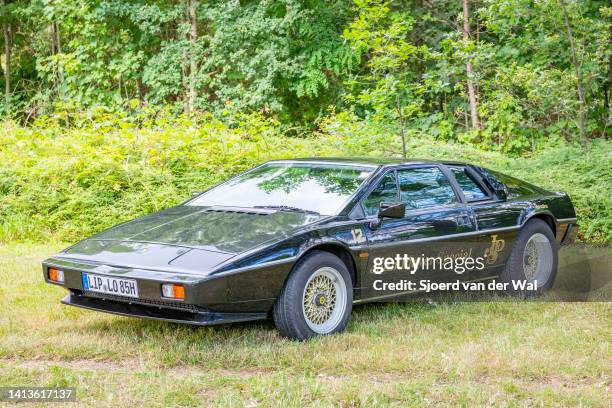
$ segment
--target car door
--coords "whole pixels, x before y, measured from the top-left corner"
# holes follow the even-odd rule
[[[445,167],[436,165],[420,165],[390,169],[362,202],[364,212],[372,221],[377,218],[378,206],[380,202],[402,202],[406,204],[405,218],[399,219],[383,219],[381,224],[375,228],[369,222],[364,226],[369,245],[369,266],[364,279],[365,297],[378,298],[393,295],[388,292],[382,294],[374,288],[374,281],[382,279],[386,282],[397,282],[403,279],[415,281],[428,280],[435,282],[461,280],[465,278],[451,270],[418,270],[413,274],[404,269],[385,270],[382,274],[374,273],[374,266],[382,259],[397,259],[405,254],[414,258],[423,258],[439,256],[453,256],[460,247],[456,242],[462,234],[476,230],[468,209],[461,201],[455,188],[450,182]]]
[[[493,192],[479,173],[470,166],[460,165],[447,165],[449,170],[458,187],[465,202],[469,205],[471,213],[476,224],[477,231],[482,232],[476,236],[477,253],[484,258],[485,268],[471,271],[471,279],[481,279],[494,276],[500,273],[511,250],[519,229],[518,224],[523,206],[514,203],[499,199]]]

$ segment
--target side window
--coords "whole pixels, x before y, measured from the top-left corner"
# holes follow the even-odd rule
[[[460,167],[449,167],[456,180],[468,201],[478,200],[487,198],[488,196],[487,192],[471,177],[464,167]]]
[[[426,168],[421,168],[407,169],[398,171],[398,176],[400,188],[400,200],[405,203],[407,209],[418,209],[445,205],[454,203],[458,201],[449,181],[439,168],[435,167],[430,167]]]
[[[364,209],[367,215],[374,215],[378,213],[379,204],[382,202],[397,202],[397,187],[395,175],[392,171],[384,177],[377,186],[363,202]]]

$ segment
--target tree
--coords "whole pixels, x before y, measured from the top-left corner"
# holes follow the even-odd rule
[[[428,50],[425,46],[418,47],[408,41],[414,22],[413,18],[408,12],[391,9],[389,2],[378,0],[355,0],[356,18],[346,31],[344,35],[366,59],[367,72],[347,83],[358,96],[349,96],[349,101],[359,103],[373,120],[386,121],[391,120],[397,124],[397,129],[401,142],[403,157],[407,156],[406,146],[407,126],[410,120],[415,118],[420,113],[422,86],[412,67],[420,60],[427,58]]]
[[[202,54],[206,56],[200,60],[198,84],[206,98],[199,98],[200,107],[227,116],[239,112],[256,110],[266,115],[273,115],[289,125],[311,126],[330,104],[337,103],[342,89],[342,79],[347,76],[357,59],[356,54],[341,36],[348,11],[347,2],[340,0],[286,0],[282,1],[233,1],[202,4],[200,23],[206,25],[206,32],[199,34],[204,37]]]
[[[11,89],[11,58],[12,38],[12,34],[9,10],[8,9],[5,0],[1,0],[2,12],[2,21],[5,52],[5,67],[4,71],[5,87],[5,110],[10,111]]]
[[[609,0],[354,0],[229,0],[225,1],[169,0],[0,0],[2,35],[0,81],[4,80],[3,111],[27,122],[37,115],[56,114],[69,124],[70,112],[87,110],[97,106],[131,115],[148,107],[192,114],[207,112],[231,122],[242,113],[254,112],[277,119],[295,134],[324,122],[330,108],[395,133],[403,145],[411,134],[426,133],[441,139],[474,143],[481,147],[516,153],[537,148],[550,139],[585,142],[594,137],[609,137],[612,94],[612,10]]]
[[[472,63],[471,59],[468,58],[466,65],[467,83],[468,92],[471,116],[472,127],[475,129],[481,129],[481,124],[479,119],[478,110],[477,94],[473,80],[474,74]],[[470,16],[469,0],[462,0],[463,10],[463,40],[467,43],[473,39],[471,39]]]
[[[587,111],[585,91],[583,82],[582,67],[582,61],[579,61],[575,44],[573,30],[570,24],[567,7],[565,1],[566,0],[559,0],[562,11],[563,21],[565,27],[570,50],[572,63],[576,77],[576,87],[579,105],[577,124],[581,140],[585,145],[588,141],[586,134],[586,117]]]
[[[494,90],[497,99],[516,115],[514,133],[515,140],[528,136],[531,140],[562,137],[571,141],[576,140],[584,143],[590,137],[605,135],[610,113],[605,105],[610,53],[610,19],[611,9],[606,1],[549,0],[536,2],[526,2],[519,0],[510,0],[505,2],[491,2],[479,10],[482,22],[487,26],[487,41],[494,53],[485,73],[487,89]],[[484,95],[486,115],[504,110],[488,96]],[[497,126],[489,121],[486,128]]]
[[[198,56],[196,51],[198,36],[197,9],[198,1],[196,0],[188,0],[188,11],[190,28],[189,33],[190,51],[189,56],[190,66],[188,82],[189,83],[188,94],[188,113],[194,112],[196,103],[197,91],[196,83],[198,74],[198,62],[197,60]]]

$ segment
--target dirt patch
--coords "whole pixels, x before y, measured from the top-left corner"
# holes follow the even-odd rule
[[[64,368],[68,368],[76,370],[89,370],[96,371],[100,370],[109,371],[118,371],[123,370],[138,371],[146,369],[145,365],[140,364],[136,361],[126,361],[118,363],[108,361],[90,360],[70,360],[64,361],[42,360],[29,360],[5,359],[0,359],[0,364],[7,365],[11,367],[26,369],[44,369],[55,366]]]
[[[556,375],[546,375],[533,378],[517,377],[510,378],[500,377],[491,377],[483,375],[476,376],[476,383],[487,385],[493,385],[510,380],[514,382],[519,383],[526,387],[575,388],[592,387],[605,389],[607,393],[612,386],[612,382],[608,376],[598,377],[564,377]]]
[[[57,361],[45,359],[26,360],[12,359],[0,359],[0,365],[16,368],[32,370],[43,370],[53,367],[59,367],[79,371],[126,372],[157,372],[181,378],[197,375],[233,377],[246,380],[259,377],[291,374],[289,370],[227,369],[201,368],[196,366],[172,367],[155,367],[147,366],[144,361],[130,360],[119,362],[86,359],[80,360]],[[527,388],[576,388],[593,387],[605,390],[606,394],[612,391],[612,384],[609,376],[599,377],[565,377],[554,375],[548,375],[535,378],[507,377],[492,377],[484,375],[480,375],[473,379],[475,383],[491,387],[498,387],[505,381],[511,381],[516,382]],[[378,372],[365,375],[320,373],[315,376],[316,380],[325,383],[333,388],[339,388],[347,381],[366,381],[370,384],[384,386],[408,381],[412,376],[407,373],[382,373]],[[439,385],[452,385],[453,383],[440,382]]]
[[[183,376],[190,376],[196,374],[213,374],[223,376],[240,377],[245,378],[274,373],[255,370],[242,369],[238,370],[201,368],[192,366],[182,367],[155,367],[147,366],[143,361],[129,360],[118,362],[85,359],[81,360],[75,360],[59,361],[42,359],[32,360],[0,359],[0,364],[15,368],[34,370],[43,370],[52,367],[58,367],[70,369],[78,371],[84,370],[91,371],[110,371],[117,372],[121,371],[140,372],[146,371],[153,372],[162,372],[174,375]]]
[[[180,366],[170,367],[148,366],[144,361],[132,360],[127,360],[120,362],[88,359],[59,361],[46,359],[38,359],[28,360],[0,358],[0,365],[16,368],[32,370],[43,370],[53,367],[59,367],[79,371],[142,372],[160,372],[179,377],[186,377],[200,374],[205,375],[236,377],[243,379],[265,376],[287,374],[290,370],[263,370],[246,368],[242,369],[226,369],[202,368],[195,366]],[[372,373],[365,376],[369,383],[382,385],[405,381],[407,377],[401,373]],[[334,386],[339,386],[346,381],[363,379],[365,375],[349,374],[332,374],[320,373],[316,375],[316,379]]]

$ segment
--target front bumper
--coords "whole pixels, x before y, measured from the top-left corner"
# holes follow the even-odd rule
[[[67,305],[125,316],[165,321],[170,322],[204,326],[259,320],[268,318],[267,313],[221,313],[208,311],[204,309],[187,309],[181,310],[177,308],[166,307],[165,305],[147,305],[140,303],[130,303],[126,301],[113,300],[108,297],[96,297],[86,296],[71,290],[71,293],[62,299],[61,303]]]
[[[63,287],[72,293],[63,303],[82,307],[97,305],[89,308],[114,313],[165,320],[177,320],[185,323],[198,324],[217,324],[217,321],[238,321],[251,320],[269,315],[283,283],[292,266],[291,262],[270,265],[237,273],[228,273],[217,276],[209,276],[177,270],[150,270],[88,262],[55,256],[43,262],[43,273],[45,282]],[[83,285],[82,273],[87,273],[132,279],[137,280],[139,298],[131,298],[88,291]],[[185,300],[178,300],[162,297],[161,286],[164,282],[182,284],[185,289]],[[65,279],[63,283],[51,281],[48,273],[50,266],[63,271]],[[107,308],[103,304],[108,302],[115,305]],[[167,314],[160,309],[172,311]],[[93,298],[87,300],[81,298]]]

